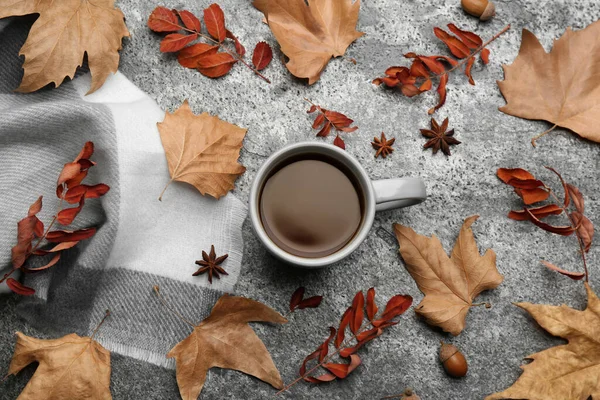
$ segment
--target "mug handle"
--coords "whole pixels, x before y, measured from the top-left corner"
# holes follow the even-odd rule
[[[376,206],[376,211],[380,211],[411,206],[421,203],[427,199],[426,188],[424,182],[421,178],[414,178],[407,177],[403,178],[387,179],[372,181],[375,194]]]

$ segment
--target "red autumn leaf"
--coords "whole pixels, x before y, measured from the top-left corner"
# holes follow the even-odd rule
[[[202,74],[211,78],[217,78],[226,75],[231,69],[235,63],[236,59],[228,53],[217,53],[208,55],[199,58],[197,66],[198,71],[202,73]]]
[[[323,127],[317,134],[318,137],[325,137],[329,135],[332,125],[329,121],[323,126]]]
[[[539,206],[541,207],[529,208],[528,210],[539,219],[542,219],[551,215],[560,215],[563,211],[563,209],[555,204],[548,204],[550,205]],[[509,212],[508,217],[514,220],[522,221],[529,220],[529,216],[525,210],[520,210],[514,211],[514,210]]]
[[[457,27],[451,23],[447,25],[450,31],[462,40],[463,43],[470,49],[476,49],[480,47],[483,43],[482,39],[474,33],[467,31],[462,30]]]
[[[373,321],[374,318],[378,310],[378,308],[375,302],[375,290],[373,287],[368,290],[367,294],[366,305],[367,316],[369,320],[369,321]]]
[[[60,251],[58,251],[48,263],[40,267],[32,268],[25,268],[24,270],[27,272],[38,272],[49,268],[57,264],[60,259],[61,255]],[[79,242],[74,242],[73,246],[70,247],[72,247],[78,243]]]
[[[380,328],[374,328],[363,332],[357,335],[358,343],[354,346],[345,348],[340,351],[340,356],[346,358],[351,355],[356,353],[363,346],[370,341],[381,335],[384,331]]]
[[[35,216],[34,219],[35,219],[35,223],[34,234],[38,237],[42,237],[44,232],[44,225],[42,221],[37,218],[37,216]]]
[[[168,35],[161,41],[160,46],[160,51],[164,53],[171,52],[176,52],[182,49],[197,38],[197,34],[192,34],[188,35],[177,33],[173,33]]]
[[[535,180],[535,177],[529,172],[525,170],[520,168],[510,169],[502,168],[497,169],[497,175],[499,179],[501,179],[504,183],[508,184],[511,179],[528,180]]]
[[[344,313],[341,319],[341,321],[338,329],[336,338],[334,342],[335,348],[339,348],[342,343],[344,342],[345,338],[345,331],[349,324],[353,316],[353,310],[350,306]]]
[[[469,56],[470,52],[469,48],[459,39],[449,34],[445,31],[437,27],[434,27],[434,33],[438,38],[444,42],[452,54],[456,57],[461,59]]]
[[[323,364],[323,367],[333,374],[338,378],[342,379],[346,378],[349,374],[361,364],[361,359],[356,355],[354,354],[350,356],[350,364],[345,364],[327,363]]]
[[[180,10],[182,11],[177,11],[179,16],[181,19],[183,23],[186,28],[195,32],[199,33],[201,29],[201,23],[199,19],[192,13],[186,10]]]
[[[548,268],[552,270],[568,277],[574,280],[580,280],[585,277],[585,273],[574,272],[565,270],[553,264],[543,260],[541,262]]]
[[[60,224],[65,226],[70,225],[77,216],[82,209],[84,205],[84,198],[81,198],[80,204],[76,207],[64,209],[60,211],[57,215],[57,220]]]
[[[290,312],[294,311],[298,305],[302,300],[305,292],[305,288],[303,287],[298,287],[300,288],[296,289],[292,295],[290,302]]]
[[[437,91],[439,97],[438,104],[434,107],[428,110],[428,114],[432,114],[438,109],[444,105],[446,100],[446,85],[448,81],[448,74],[443,74],[440,78],[438,86]]]
[[[179,51],[178,56],[178,61],[182,66],[187,68],[196,69],[199,61],[201,57],[216,54],[220,46],[213,46],[203,43],[198,43],[186,47]]]
[[[570,199],[569,190],[567,184],[564,180],[561,174],[559,174],[555,169],[546,166],[545,168],[553,172],[559,179],[560,180],[563,187],[564,193],[564,202],[563,200],[564,207],[568,207],[570,203]]]
[[[546,200],[549,196],[549,192],[541,188],[527,189],[523,189],[515,188],[514,190],[522,199],[525,204],[529,205]]]
[[[529,210],[525,209],[526,212],[529,216],[532,223],[541,228],[549,232],[564,236],[568,236],[574,233],[576,231],[570,226],[554,226],[546,223],[540,220],[532,213]]]
[[[42,201],[43,197],[41,195],[30,207],[28,211],[28,217],[31,217],[36,215],[41,211],[42,207]]]
[[[385,323],[389,322],[394,318],[404,313],[412,304],[413,300],[411,296],[405,295],[395,295],[390,299],[386,305],[384,312],[379,319],[372,322],[373,326],[378,327],[382,327]]]
[[[471,74],[471,70],[475,60],[476,59],[472,57],[467,61],[465,69],[465,74],[468,78],[471,85],[475,85],[475,81],[473,79]]]
[[[156,32],[176,32],[182,28],[179,26],[177,17],[174,12],[169,9],[165,7],[157,7],[151,14],[148,20],[148,27],[152,30]]]
[[[578,212],[583,213],[584,211],[584,200],[583,196],[577,187],[574,186],[570,184],[567,184],[567,189],[571,199],[572,199],[573,204]]]
[[[429,76],[427,69],[423,63],[420,59],[414,59],[411,65],[410,70],[410,75],[415,77],[419,77],[428,78]]]
[[[253,52],[252,61],[253,64],[258,71],[262,70],[268,66],[272,59],[273,55],[270,45],[263,41],[257,44]]]
[[[336,129],[337,130],[347,132],[352,132],[356,131],[359,127],[349,127],[354,121],[343,114],[335,111],[324,110],[325,114],[325,118],[329,120]]]
[[[57,186],[60,186],[64,184],[68,181],[75,179],[81,174],[81,165],[77,162],[72,162],[64,165],[62,170],[57,181]]]
[[[306,372],[306,364],[311,360],[318,358],[318,362],[322,362],[325,357],[327,356],[328,352],[329,344],[334,336],[335,336],[336,332],[335,328],[330,327],[330,334],[328,338],[312,353],[307,356],[304,360],[299,370],[299,375],[304,376]],[[317,383],[312,380],[307,378],[312,378],[307,376],[303,380],[315,383]]]
[[[81,230],[73,231],[57,230],[48,233],[46,237],[47,241],[53,243],[68,242],[85,240],[91,238],[97,232],[96,228],[86,228]]]
[[[364,296],[361,290],[355,296],[352,303],[352,313],[353,315],[350,321],[350,329],[352,333],[357,334],[362,324],[364,316]]]
[[[489,62],[489,60],[490,50],[486,48],[480,52],[480,57],[483,62],[483,63],[487,65]]]
[[[589,251],[593,240],[594,234],[594,227],[592,222],[584,215],[577,211],[571,212],[571,217],[574,223],[577,227],[577,231],[583,243],[585,253]]]
[[[29,296],[35,294],[35,290],[26,286],[23,285],[19,282],[12,278],[8,278],[6,282],[8,287],[15,293],[20,295]]]
[[[511,179],[507,184],[515,188],[524,189],[533,189],[544,186],[544,183],[542,181],[534,179],[521,180],[519,179]]]
[[[103,184],[95,184],[97,185],[92,185],[90,186],[86,185],[82,185],[86,190],[85,194],[85,198],[88,199],[98,198],[106,194],[110,189],[109,185]]]
[[[220,42],[224,41],[226,37],[225,19],[224,14],[222,10],[218,4],[213,3],[209,7],[204,10],[204,18],[206,27],[209,34]]]
[[[336,135],[336,137],[333,142],[334,145],[344,150],[345,150],[345,143],[342,138],[338,135]]]
[[[71,248],[78,244],[80,242],[78,241],[64,241],[66,242],[62,242],[47,250],[38,249],[33,252],[34,255],[45,255],[53,253],[57,253]]]
[[[227,30],[226,31],[226,37],[230,39],[234,40],[234,44],[235,46],[236,52],[240,57],[244,57],[246,50],[239,40],[231,31]]]
[[[71,188],[64,194],[63,199],[68,202],[66,203],[73,204],[79,203],[82,198],[85,197],[86,191],[87,191],[87,187],[83,185],[78,185]]]
[[[308,298],[301,301],[298,305],[298,309],[313,308],[315,308],[319,306],[322,301],[323,297],[324,296],[313,296]]]
[[[442,74],[445,72],[445,68],[443,64],[439,61],[437,60],[437,56],[417,56],[415,55],[429,70],[435,74]],[[415,54],[413,53],[409,53],[409,55]],[[407,57],[408,56],[406,54],[405,57]]]

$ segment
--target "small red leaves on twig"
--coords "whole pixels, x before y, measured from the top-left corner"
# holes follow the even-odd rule
[[[300,368],[299,372],[303,379],[308,382],[317,383],[325,381],[329,381],[325,378],[326,380],[309,376],[305,376],[306,372],[306,365],[310,360],[318,358],[318,362],[322,362],[328,354],[329,344],[336,333],[336,329],[330,326],[330,334],[328,338],[312,353],[307,356],[304,360]]]
[[[216,78],[226,75],[238,61],[246,66],[262,79],[269,83],[268,79],[259,72],[259,68],[254,67],[247,63],[243,58],[246,52],[245,48],[236,36],[226,28],[224,12],[218,4],[212,4],[203,11],[205,28],[208,34],[203,33],[201,21],[192,12],[185,10],[170,10],[164,7],[157,7],[151,14],[148,20],[148,27],[155,32],[171,32],[161,41],[160,52],[178,52],[178,61],[183,67],[195,69],[207,77]],[[235,51],[226,46],[226,39],[233,41]],[[199,38],[201,38],[210,43],[200,43],[190,44]],[[268,65],[266,58],[261,63],[262,69]]]
[[[566,182],[562,176],[554,169],[550,167],[545,167],[557,176],[563,187],[564,197],[561,202],[553,190],[542,181],[535,178],[533,174],[521,168],[511,169],[501,168],[497,170],[497,175],[500,180],[513,187],[515,191],[521,198],[526,205],[546,200],[551,196],[555,203],[553,203],[531,208],[526,207],[521,210],[511,210],[508,215],[511,219],[521,221],[529,221],[540,228],[549,232],[564,236],[569,236],[575,233],[580,247],[584,270],[583,274],[567,271],[546,261],[541,261],[544,265],[553,270],[574,279],[578,280],[585,276],[587,282],[589,278],[585,254],[590,248],[593,240],[594,232],[593,223],[583,214],[584,206],[584,200],[582,195],[576,187]],[[564,212],[568,217],[569,225],[555,226],[541,220],[552,215],[559,215]],[[569,212],[569,206],[575,207],[576,211]]]
[[[465,74],[468,78],[470,84],[475,85],[471,72],[477,54],[481,54],[481,59],[485,65],[489,62],[489,51],[486,47],[509,29],[510,25],[504,28],[485,43],[479,36],[472,32],[462,30],[453,24],[448,24],[448,28],[455,36],[438,27],[434,27],[434,35],[444,42],[453,56],[461,61],[446,56],[440,55],[424,56],[412,52],[406,53],[404,57],[413,60],[410,68],[400,66],[388,68],[384,77],[377,78],[372,82],[377,85],[384,83],[387,87],[400,89],[401,93],[409,98],[433,89],[432,80],[438,78],[439,82],[436,90],[439,98],[437,105],[427,111],[431,114],[444,105],[446,100],[446,88],[449,73],[465,65]],[[449,65],[449,70],[445,67]]]
[[[317,308],[320,304],[322,302],[323,296],[313,296],[305,299],[303,298],[305,291],[305,287],[299,287],[292,295],[290,302],[290,313],[294,312],[297,309],[313,308]]]
[[[328,363],[323,364],[322,367],[326,369],[333,374],[338,378],[342,379],[346,378],[349,374],[361,364],[361,359],[356,355],[354,354],[350,356],[350,363],[346,364],[342,364]]]
[[[270,45],[263,41],[258,43],[253,51],[252,62],[256,69],[260,71],[267,67],[271,61],[273,56],[273,53]]]
[[[311,106],[307,113],[313,113],[317,111],[319,112],[312,125],[313,129],[320,129],[316,136],[321,137],[328,137],[332,127],[336,129],[339,132],[344,132],[348,133],[356,131],[359,127],[350,127],[355,122],[343,114],[323,108],[313,103],[309,100],[305,98],[306,101],[311,104]],[[345,143],[338,133],[333,144],[345,150]]]
[[[343,343],[345,339],[345,331],[353,317],[354,316],[352,307],[349,307],[342,316],[336,337],[334,344],[337,349]]]

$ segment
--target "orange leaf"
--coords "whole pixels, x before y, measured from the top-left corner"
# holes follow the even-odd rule
[[[438,104],[434,107],[428,110],[428,114],[432,114],[438,109],[444,105],[446,100],[446,85],[448,81],[448,74],[443,74],[440,78],[437,90],[436,90],[438,94],[439,98]]]
[[[372,321],[376,314],[378,310],[378,308],[375,302],[375,290],[374,288],[370,288],[367,293],[366,308],[368,320]]]
[[[466,46],[471,49],[476,49],[480,47],[483,43],[481,37],[474,33],[467,31],[462,30],[457,27],[451,23],[447,25],[450,31],[454,34],[459,37]]]
[[[200,32],[201,28],[201,24],[199,19],[192,13],[186,10],[180,10],[182,11],[178,11],[179,16],[187,29],[197,32]]]
[[[585,277],[585,273],[574,272],[565,270],[553,264],[546,261],[542,260],[542,264],[546,266],[548,268],[552,270],[568,277],[574,280],[580,280]]]
[[[271,62],[273,55],[271,47],[264,41],[258,43],[253,51],[252,62],[256,69],[260,71],[267,67],[270,62]]]
[[[522,199],[525,204],[528,205],[532,204],[546,200],[549,196],[549,192],[541,188],[527,189],[523,189],[515,188],[514,190]]]
[[[462,41],[455,37],[449,34],[445,31],[437,27],[434,27],[434,32],[437,37],[444,42],[450,51],[455,57],[460,58],[465,58],[470,55],[469,48]]]
[[[362,324],[364,316],[364,296],[361,290],[355,296],[352,303],[352,311],[353,315],[350,321],[350,328],[353,334],[357,334]]]
[[[68,225],[72,223],[82,209],[84,205],[84,198],[81,198],[79,205],[76,207],[64,209],[60,211],[57,215],[57,221],[62,225]]]
[[[338,378],[342,379],[346,378],[349,374],[361,364],[361,359],[356,355],[354,354],[350,356],[350,363],[348,364],[324,363],[322,366]]]
[[[544,184],[542,181],[533,179],[528,179],[524,180],[518,179],[514,178],[516,179],[511,179],[507,184],[515,188],[522,189],[535,189],[541,187],[543,188]]]
[[[520,168],[510,169],[502,168],[497,169],[497,175],[503,182],[508,184],[510,180],[514,178],[517,179],[524,180],[535,179],[535,177],[529,172],[525,170]]]
[[[28,211],[28,217],[30,217],[34,216],[40,212],[42,208],[42,202],[43,196],[40,196],[30,207]]]
[[[110,189],[109,185],[103,184],[99,184],[95,185],[82,185],[86,189],[85,194],[85,198],[87,199],[94,198],[98,198],[106,194]]]
[[[176,33],[173,33],[168,35],[161,41],[160,46],[160,51],[164,53],[169,52],[176,52],[182,49],[197,38],[197,34],[188,35]]]
[[[198,59],[198,63],[197,68],[202,74],[211,78],[217,78],[226,75],[231,69],[236,61],[235,58],[228,53],[216,53],[203,56]]]
[[[57,264],[60,259],[61,255],[60,250],[56,250],[58,251],[48,263],[43,266],[35,268],[25,268],[26,273],[27,272],[38,272],[49,268]],[[68,248],[74,247],[78,242],[73,242],[73,244],[69,247]]]
[[[465,69],[465,74],[468,78],[471,85],[475,85],[475,82],[472,77],[471,72],[472,67],[476,58],[472,57],[467,61]]]
[[[345,150],[345,143],[342,138],[338,135],[336,135],[336,137],[333,142],[334,145],[344,150]]]
[[[220,42],[224,41],[226,37],[225,20],[224,14],[222,10],[218,4],[213,3],[209,7],[204,10],[204,18],[206,27],[209,34]]]
[[[48,233],[46,237],[47,241],[53,243],[77,241],[85,240],[91,238],[96,232],[96,228],[88,228],[80,230],[72,231],[57,230]]]
[[[489,62],[489,60],[490,50],[486,48],[480,52],[480,57],[483,62],[483,63],[487,65]]]
[[[12,278],[8,278],[6,281],[7,286],[15,293],[20,295],[29,296],[35,294],[35,290],[26,286],[23,285],[19,282]]]
[[[183,48],[178,54],[178,61],[183,67],[197,69],[199,59],[204,56],[216,54],[220,46],[213,46],[203,43],[199,43]]]
[[[353,310],[350,306],[344,313],[341,319],[341,321],[338,329],[336,338],[334,344],[338,349],[343,342],[345,338],[345,331],[353,317]]]
[[[529,216],[532,223],[541,228],[549,232],[564,236],[568,236],[574,233],[576,231],[570,226],[554,226],[546,223],[540,220],[532,213],[528,209],[524,209]]]
[[[156,32],[175,32],[180,30],[181,28],[178,22],[179,22],[174,12],[167,8],[162,6],[154,9],[150,16],[148,20],[148,27],[152,30]]]
[[[555,204],[551,204],[533,208],[529,208],[529,212],[530,212],[540,219],[547,217],[551,215],[558,215],[562,213],[563,209]],[[515,210],[509,212],[508,217],[514,220],[522,221],[529,220],[528,214],[525,210],[521,210],[513,211]]]

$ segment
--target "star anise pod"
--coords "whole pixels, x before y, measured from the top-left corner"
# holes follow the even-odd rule
[[[459,145],[461,142],[454,138],[454,129],[447,131],[449,121],[447,117],[440,126],[434,118],[431,118],[431,129],[420,129],[422,135],[430,139],[425,143],[424,148],[432,148],[434,154],[436,154],[440,148],[445,155],[450,156],[451,154],[449,146],[452,145]]]
[[[228,273],[219,265],[227,259],[228,254],[218,257],[217,258],[214,246],[215,245],[211,245],[210,255],[203,251],[202,252],[203,260],[199,260],[194,263],[201,266],[192,276],[197,276],[208,272],[208,280],[212,285],[212,280],[213,274],[217,279],[221,279],[220,278],[219,274],[228,275]]]
[[[375,158],[377,158],[380,154],[384,159],[388,155],[392,153],[394,150],[392,147],[395,141],[395,138],[392,138],[388,141],[383,131],[380,138],[374,137],[374,141],[370,143],[376,151]]]

